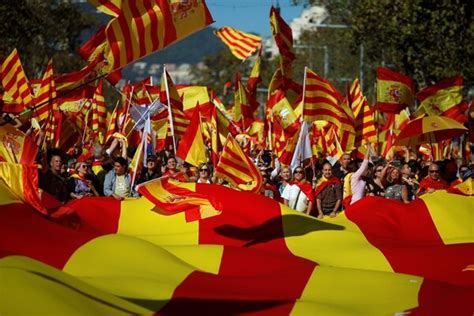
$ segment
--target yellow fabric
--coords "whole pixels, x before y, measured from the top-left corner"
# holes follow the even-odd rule
[[[9,256],[0,260],[0,270],[2,295],[0,299],[1,311],[3,315],[129,315],[133,314],[140,315],[151,315],[152,311],[100,290],[83,282],[77,278],[35,260],[21,256]],[[90,261],[83,267],[94,266],[94,261],[98,258],[90,258]]]
[[[418,295],[423,279],[418,277],[402,274],[369,271],[325,266],[317,266],[313,272],[300,298],[296,302],[292,310],[291,315],[397,315],[407,310],[418,306]]]
[[[420,105],[420,109],[423,108],[424,112],[429,115],[435,116],[441,114],[452,107],[457,105],[462,102],[463,97],[461,93],[463,86],[452,86],[438,91],[434,94],[428,97],[422,101]]]
[[[161,247],[137,238],[121,235],[106,235],[92,240],[79,248],[69,259],[64,267],[63,271],[78,278],[91,285],[114,295],[128,299],[139,299],[161,301],[163,305],[171,298],[174,291],[195,268],[187,263],[176,257]]]
[[[9,86],[10,88],[2,93],[7,97],[4,97],[5,101],[9,99],[18,104],[23,105],[28,105],[32,102],[32,98],[31,91],[25,94],[24,93],[28,88],[29,90],[28,80],[22,66],[16,47],[5,59],[1,65],[0,64],[1,80],[2,86],[5,87]],[[16,58],[17,58],[16,62],[15,62],[8,73],[6,68],[11,61]],[[12,98],[15,93],[19,96],[15,99]],[[22,81],[23,83],[19,85]]]
[[[165,245],[191,245],[198,244],[198,232],[199,222],[197,221],[186,223],[185,217],[185,213],[179,213],[172,216],[164,216],[152,211],[155,205],[143,197],[138,199],[127,199],[121,202],[121,213],[119,222],[118,233],[136,237],[149,241],[156,244]]]
[[[198,104],[202,105],[210,102],[208,91],[206,86],[187,86],[178,88],[178,92],[182,100],[183,104],[184,111],[190,110],[194,108]]]
[[[20,200],[25,201],[24,195],[23,182],[23,168],[21,164],[17,164],[2,162],[0,162],[0,183],[2,187],[2,193],[0,193],[0,205],[6,205],[10,201],[15,201]]]
[[[326,218],[320,221],[303,214],[295,212],[288,207],[281,204],[281,211],[286,244],[288,248],[293,254],[327,266],[337,266],[343,268],[348,268],[381,271],[394,272],[384,255],[376,248],[371,245],[357,226],[352,222],[346,218],[343,212],[334,218]],[[307,232],[303,235],[300,234],[296,235],[297,232]]]
[[[443,130],[454,129],[462,129],[467,131],[467,128],[462,125],[462,124],[458,122],[453,119],[447,117],[433,116],[429,116],[422,118],[422,129],[423,133],[425,133]],[[435,142],[437,141],[432,141]]]
[[[430,212],[431,217],[444,243],[449,244],[474,243],[474,197],[468,197],[456,194],[450,194],[443,190],[438,190],[433,193],[428,193],[421,196],[421,198],[426,204]],[[447,212],[451,215],[446,216]]]
[[[195,134],[190,147],[184,160],[192,165],[197,167],[202,163],[207,162],[207,155],[206,157],[207,150],[205,146],[202,133],[201,122],[200,116],[199,115],[195,117],[200,120],[197,122],[192,122],[192,124],[197,124],[197,130]]]
[[[96,7],[97,10],[101,12],[111,16],[116,17],[118,16],[117,12],[114,12],[114,10],[111,10],[111,7],[115,7],[116,10],[121,10],[122,0],[107,0],[107,4],[105,5],[99,0],[89,0],[89,1],[92,5]]]
[[[382,80],[377,80],[377,100],[378,102],[398,104],[413,104],[414,100],[413,94],[408,86],[398,81]]]

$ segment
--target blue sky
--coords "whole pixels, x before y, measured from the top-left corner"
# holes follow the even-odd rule
[[[206,0],[207,5],[216,22],[211,26],[218,28],[224,26],[230,26],[246,32],[252,32],[257,33],[263,36],[270,36],[271,34],[269,23],[269,15],[271,4],[275,5],[279,2],[283,19],[289,24],[294,18],[299,16],[303,10],[303,6],[290,6],[291,0],[210,0]]]

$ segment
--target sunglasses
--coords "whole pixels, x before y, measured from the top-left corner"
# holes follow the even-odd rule
[[[440,171],[438,170],[429,170],[429,173],[440,173]]]
[[[295,170],[294,173],[297,174],[298,173],[303,174],[303,170]]]
[[[198,170],[200,171],[204,171],[208,172],[210,170],[206,168]]]
[[[380,172],[384,169],[376,169],[375,172]]]

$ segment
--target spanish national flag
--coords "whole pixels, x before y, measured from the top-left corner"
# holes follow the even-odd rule
[[[284,205],[260,195],[237,191],[220,185],[170,182],[166,184],[159,180],[146,185],[148,194],[140,198],[118,201],[112,198],[88,197],[70,202],[50,217],[42,216],[20,200],[0,180],[0,274],[2,278],[1,312],[8,315],[41,314],[60,315],[83,314],[112,315],[188,314],[209,315],[249,314],[274,315],[401,315],[472,315],[474,238],[472,231],[472,196],[436,191],[408,204],[376,197],[367,197],[350,206],[336,217],[319,220],[297,212]],[[214,216],[188,221],[186,213],[192,208],[200,210],[207,207],[215,209]]]
[[[413,104],[415,90],[413,80],[409,77],[383,67],[377,67],[377,102],[376,106],[378,111],[393,113],[398,113],[403,109]]]
[[[466,113],[468,106],[467,102],[463,100],[462,92],[463,86],[463,76],[455,76],[457,77],[448,78],[437,83],[435,85],[429,86],[420,91],[415,95],[420,102],[420,105],[414,116],[419,118],[422,114],[444,116],[449,117],[461,123],[465,123],[468,119]]]

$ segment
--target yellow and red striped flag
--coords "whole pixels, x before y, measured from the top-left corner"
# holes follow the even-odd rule
[[[55,81],[53,71],[53,64],[52,59],[50,59],[47,66],[46,70],[41,81],[41,83],[35,98],[35,108],[33,111],[33,117],[40,123],[45,120],[48,116],[49,110],[52,106],[53,102],[58,102],[56,101],[52,100],[56,98],[56,92]]]
[[[305,77],[303,103],[303,117],[305,121],[312,122],[318,120],[324,120],[332,123],[342,130],[350,131],[354,132],[354,118],[351,109],[344,103],[341,95],[337,89],[330,83],[306,67],[305,72]]]
[[[280,55],[280,59],[281,71],[283,76],[289,78],[291,77],[292,69],[292,63],[295,58],[295,55],[293,51],[293,40],[292,31],[290,27],[283,19],[279,14],[279,10],[272,6],[270,12],[270,25],[272,32],[273,37],[279,50]]]
[[[101,12],[114,17],[118,17],[120,15],[121,11],[122,0],[89,0],[89,1],[92,5],[96,7],[97,10]]]
[[[236,123],[244,129],[251,125],[255,118],[254,113],[258,106],[258,104],[248,93],[245,87],[242,83],[240,79],[240,74],[237,72],[236,77],[234,97],[233,118]]]
[[[224,44],[228,47],[233,55],[240,60],[244,60],[251,56],[261,45],[261,37],[248,33],[238,30],[228,26],[226,26],[214,31],[214,34],[222,40]]]
[[[463,101],[462,91],[463,87],[463,76],[455,76],[457,77],[448,78],[441,81],[420,91],[415,95],[420,102],[420,106],[416,112],[415,118],[421,116],[421,114],[445,116],[452,118],[462,123],[466,122],[468,120],[466,113],[468,106],[467,102]]]
[[[383,112],[398,113],[403,109],[413,104],[414,100],[414,92],[415,90],[413,80],[409,77],[383,67],[377,67],[377,102],[376,106],[377,110]]]
[[[245,154],[235,139],[229,134],[225,145],[224,146],[220,159],[215,170],[215,176],[226,180],[232,185],[240,190],[254,192],[259,192],[260,189],[263,182],[262,175],[250,158]]]
[[[118,119],[122,112],[121,107],[117,104],[114,109],[108,120],[107,130],[106,132],[105,139],[105,143],[106,143],[112,138],[113,134],[119,131],[119,128]]]
[[[185,133],[181,139],[178,148],[176,152],[176,156],[180,158],[194,166],[200,166],[198,165],[207,161],[206,154],[207,150],[204,143],[201,127],[201,119],[199,110],[199,106],[197,106],[194,111],[194,113],[189,125],[187,128]]]
[[[104,143],[104,137],[106,125],[106,118],[107,112],[104,98],[103,93],[103,81],[101,80],[98,85],[94,94],[94,97],[92,101],[92,129],[94,136],[96,136],[99,143]]]
[[[96,44],[97,50],[93,50],[92,56],[104,53],[107,62],[103,67],[105,72],[109,73],[114,70],[119,69],[149,54],[168,46],[181,39],[211,24],[213,20],[204,0],[186,1],[169,1],[161,0],[155,1],[147,0],[143,1],[123,0],[120,4],[120,13],[118,9],[118,2],[111,6],[105,7],[114,16],[103,30],[99,31],[94,37],[97,37]],[[104,1],[93,1],[97,5]],[[101,10],[104,6],[99,6]]]
[[[4,94],[3,98],[12,102],[11,107],[6,106],[3,110],[5,111],[8,109],[9,112],[21,112],[32,105],[33,100],[32,91],[27,77],[23,69],[17,49],[14,49],[6,58],[1,65],[0,74],[1,82],[4,90],[3,94]]]

